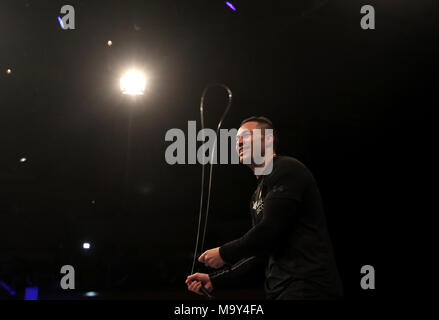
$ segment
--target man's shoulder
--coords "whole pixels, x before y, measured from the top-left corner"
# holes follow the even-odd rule
[[[302,162],[295,158],[287,156],[280,156],[276,157],[273,170],[271,174],[265,178],[265,183],[268,189],[268,198],[285,198],[294,199],[298,201],[302,201],[304,192],[313,182],[312,175],[307,168]]]
[[[284,173],[299,171],[308,171],[307,167],[300,161],[297,159],[293,157],[289,156],[278,156],[276,160],[275,159],[275,164],[274,166],[276,170],[276,171],[281,172],[286,172]]]
[[[280,180],[289,180],[294,181],[298,183],[305,183],[309,182],[313,180],[313,176],[309,169],[302,162],[297,159],[293,157],[287,156],[277,156],[272,173],[266,179],[268,184],[276,184]]]

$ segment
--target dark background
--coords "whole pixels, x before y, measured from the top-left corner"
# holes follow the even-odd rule
[[[436,16],[432,1],[330,1],[318,10],[302,15],[312,1],[231,1],[239,9],[234,13],[221,1],[46,1],[19,0],[0,2],[0,277],[21,295],[25,286],[38,285],[42,294],[58,296],[61,265],[71,264],[76,268],[77,291],[136,292],[136,298],[196,298],[186,291],[184,281],[190,270],[195,241],[200,187],[201,165],[168,165],[165,161],[165,132],[173,127],[187,131],[187,120],[199,120],[199,101],[204,85],[213,82],[228,84],[234,95],[232,109],[224,124],[224,128],[237,128],[242,119],[251,115],[270,116],[280,133],[281,153],[296,157],[311,169],[320,187],[347,299],[375,298],[395,294],[401,265],[413,259],[413,215],[425,221],[424,206],[428,192],[420,179],[428,176],[426,149],[431,148],[432,126],[427,125],[438,87],[435,75],[438,49],[437,44]],[[249,169],[239,166],[215,166],[212,203],[205,248],[216,247],[245,233],[249,226],[248,203],[256,182]],[[119,77],[132,65],[144,70],[149,76],[147,94],[135,100],[119,93]],[[206,116],[208,126],[215,127],[227,100],[222,89],[212,89],[207,96]],[[373,265],[377,273],[377,291],[363,291],[360,287],[360,267],[367,264]],[[76,17],[76,30],[61,30],[57,18],[64,3],[74,5]],[[376,12],[376,30],[362,30],[360,8],[366,4],[374,5]],[[261,292],[248,281],[239,280],[240,291],[231,290],[225,297],[260,297]],[[91,251],[82,250],[83,241],[91,242]],[[3,289],[0,296],[9,297]]]

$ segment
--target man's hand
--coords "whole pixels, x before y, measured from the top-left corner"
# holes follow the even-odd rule
[[[213,288],[210,278],[208,274],[200,273],[196,273],[187,277],[186,282],[188,289],[189,290],[200,295],[202,295],[201,291],[200,293],[201,286],[205,285],[205,287],[208,292],[212,292]]]
[[[199,262],[203,263],[208,267],[209,267],[217,269],[222,267],[225,263],[221,256],[220,257],[219,248],[218,246],[217,248],[211,249],[204,252],[198,259]]]

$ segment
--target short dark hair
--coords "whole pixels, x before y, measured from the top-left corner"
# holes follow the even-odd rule
[[[242,121],[240,126],[241,126],[248,122],[257,122],[264,125],[264,129],[272,129],[273,131],[274,142],[273,147],[275,151],[278,151],[279,141],[277,130],[274,128],[273,123],[269,118],[262,116],[252,116],[247,118]]]

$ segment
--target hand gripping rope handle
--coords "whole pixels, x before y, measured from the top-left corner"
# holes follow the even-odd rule
[[[229,111],[232,103],[232,92],[229,87],[223,84],[208,84],[203,91],[201,98],[200,108],[201,128],[202,130],[205,128],[204,123],[204,102],[205,96],[207,92],[210,87],[218,86],[224,88],[228,93],[228,103],[224,112],[221,117],[220,121],[218,123],[216,131],[216,137],[218,137],[218,134],[223,122]],[[205,214],[205,221],[203,230],[203,234],[201,244],[201,248],[200,252],[204,251],[203,250],[206,233],[209,210],[210,206],[211,190],[212,183],[213,165],[213,161],[215,154],[217,143],[216,138],[214,142],[210,161],[210,165],[208,185],[208,189],[207,202]],[[201,191],[199,211],[197,234],[195,247],[192,267],[191,274],[195,273],[194,272],[196,260],[198,253],[198,249],[202,216],[203,203],[204,199],[205,166],[205,164],[202,164],[201,185]],[[202,286],[200,290],[208,299],[213,299],[213,296]],[[202,131],[202,136],[204,142],[204,131]]]

